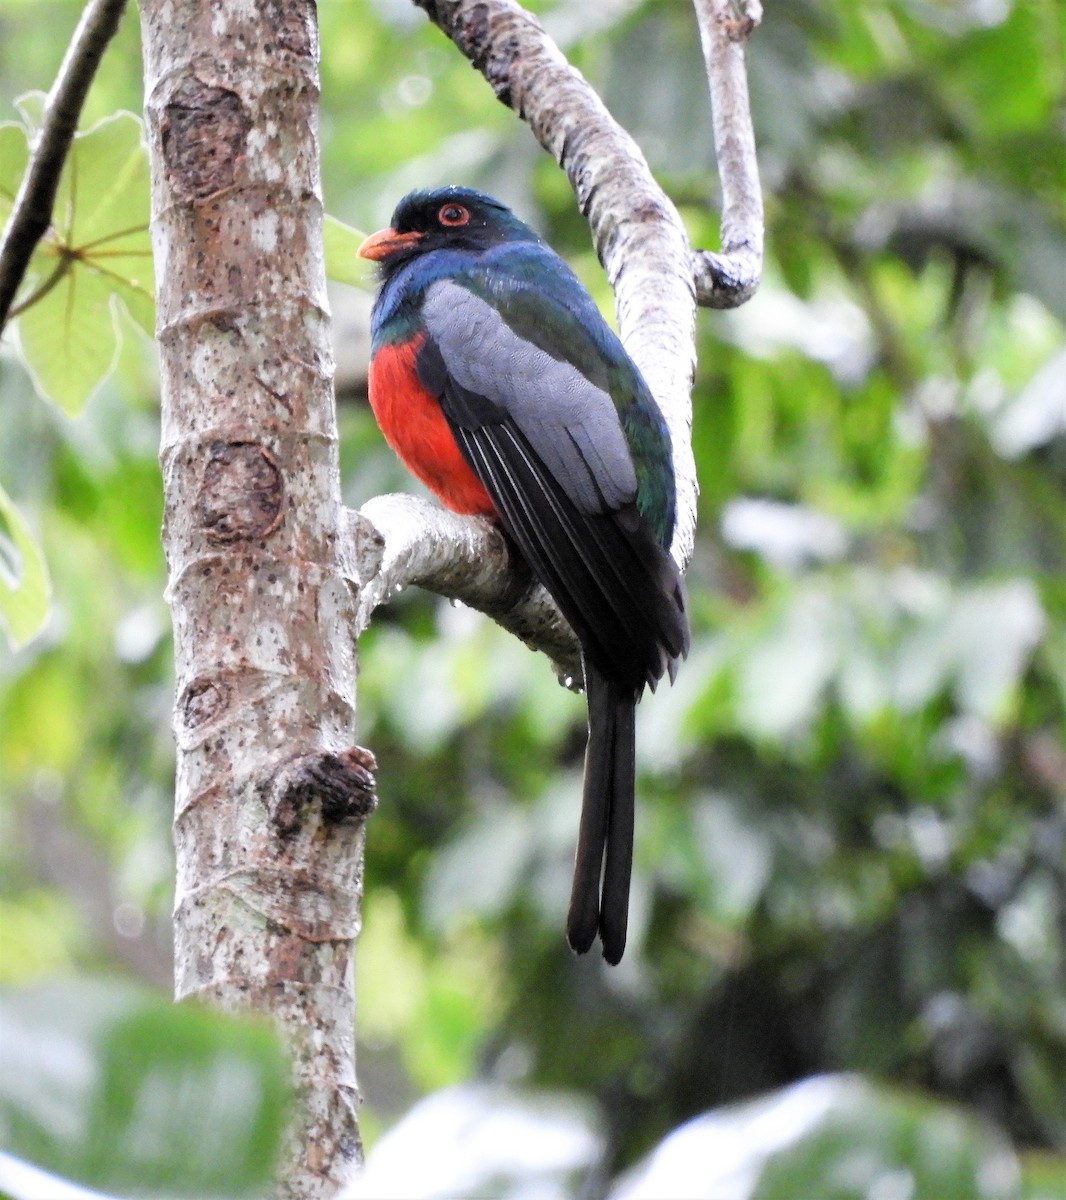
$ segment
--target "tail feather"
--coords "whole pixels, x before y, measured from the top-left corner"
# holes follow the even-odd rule
[[[610,808],[608,816],[599,928],[604,958],[614,966],[622,957],[626,941],[634,837],[635,783],[635,699],[615,696],[615,737],[613,751],[614,774],[610,791]]]
[[[589,720],[583,800],[567,930],[569,943],[576,953],[587,952],[599,932],[605,959],[613,965],[621,959],[625,946],[633,844],[635,772],[634,753],[635,697],[621,693],[587,661],[585,667]]]

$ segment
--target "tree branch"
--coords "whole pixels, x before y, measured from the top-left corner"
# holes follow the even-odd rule
[[[549,655],[563,684],[572,688],[582,685],[582,671],[579,642],[546,591],[532,580],[524,562],[512,555],[500,527],[487,520],[457,516],[422,498],[409,495],[385,495],[369,500],[358,513],[349,514],[356,528],[348,540],[357,547],[357,572],[361,583],[356,621],[359,634],[368,626],[374,609],[410,583],[461,602],[491,617],[533,649]]]
[[[762,19],[760,0],[694,0],[711,95],[715,144],[722,199],[720,224],[721,252],[694,251],[692,265],[698,304],[714,308],[736,307],[750,299],[760,282],[763,256],[763,208],[748,94],[743,45]]]
[[[41,125],[28,167],[17,194],[0,246],[0,332],[6,326],[11,307],[34,250],[51,223],[54,204],[61,174],[86,96],[106,47],[115,33],[127,0],[90,0],[83,12],[47,99]]]

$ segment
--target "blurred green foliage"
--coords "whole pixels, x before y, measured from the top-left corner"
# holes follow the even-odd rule
[[[177,1006],[143,988],[84,980],[64,981],[7,993],[0,1001],[4,1037],[0,1046],[0,1139],[4,1150],[80,1182],[128,1196],[220,1197],[261,1195],[272,1179],[288,1103],[288,1066],[272,1029],[192,1005]]]
[[[753,1192],[751,1200],[791,1200],[804,1195],[825,1200],[851,1200],[855,1196],[906,1195],[942,1200],[1011,1200],[1019,1196],[1017,1168],[1002,1141],[974,1118],[915,1097],[887,1091],[877,1092],[852,1080],[840,1080],[819,1118],[790,1144],[771,1155]]]
[[[823,1071],[848,1070],[926,1090],[977,1112],[1020,1148],[1044,1151],[1026,1170],[1052,1196],[1066,1142],[1066,378],[1065,9],[1053,0],[779,0],[749,47],[752,98],[767,207],[768,261],[762,290],[742,311],[701,314],[694,441],[701,485],[700,536],[688,580],[696,641],[676,686],[644,701],[638,732],[641,795],[630,947],[620,969],[570,957],[561,935],[580,788],[584,706],[557,686],[548,665],[475,614],[411,592],[379,615],[361,648],[359,739],[379,756],[382,803],[370,826],[359,977],[360,1067],[369,1140],[424,1091],[473,1076],[578,1090],[597,1100],[610,1141],[608,1172],[629,1163],[691,1114]],[[44,635],[0,663],[1,979],[14,984],[120,965],[158,983],[167,976],[171,685],[157,465],[157,388],[148,340],[124,339],[114,373],[75,421],[39,401],[12,347],[0,348],[0,481],[45,549],[55,594]],[[537,224],[608,308],[611,301],[565,179],[477,75],[406,0],[321,2],[324,185],[329,212],[364,229],[380,226],[407,187],[457,181],[493,190]],[[691,9],[679,0],[599,6],[566,0],[535,7],[643,147],[701,246],[718,238],[706,92]],[[0,1],[0,119],[15,118],[14,97],[51,82],[79,4]],[[342,456],[348,502],[412,486],[379,439],[356,379],[342,380]],[[131,13],[90,96],[84,124],[140,103],[140,54]]]

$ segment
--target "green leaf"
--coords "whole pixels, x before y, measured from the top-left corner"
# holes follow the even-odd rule
[[[758,737],[785,737],[799,732],[812,721],[822,702],[822,696],[839,665],[841,613],[829,591],[814,585],[795,592],[773,623],[742,658],[737,683],[737,713],[743,727]]]
[[[28,146],[26,133],[23,127],[15,123],[0,123],[0,225],[6,222],[26,168],[28,160]]]
[[[48,615],[51,595],[51,586],[44,558],[27,525],[0,485],[0,625],[6,630],[9,641],[16,649],[30,641],[41,629]]]
[[[497,807],[487,811],[454,841],[441,849],[432,863],[426,885],[424,908],[433,923],[443,929],[465,911],[489,916],[501,913],[528,876],[531,840],[529,813],[515,808]]]
[[[69,250],[76,254],[78,265],[94,269],[106,277],[136,322],[152,337],[154,330],[152,251],[149,229],[150,196],[149,169],[140,118],[122,111],[76,136],[56,200],[55,221]]]
[[[123,265],[117,262],[106,264],[101,263],[99,274],[110,284],[114,294],[125,307],[130,316],[148,337],[154,338],[155,330],[155,307],[150,258],[147,262],[147,273],[143,282],[135,273],[126,278],[113,273],[114,268]],[[141,265],[145,266],[145,260],[141,259]],[[98,258],[94,256],[94,261],[99,262]]]
[[[948,637],[954,642],[958,659],[955,692],[960,707],[994,724],[1002,724],[1013,715],[1023,672],[1046,627],[1046,620],[1035,586],[1029,579],[990,583],[967,590],[959,595],[951,612]]]
[[[697,857],[696,887],[707,895],[706,907],[723,926],[738,925],[748,916],[761,895],[772,868],[772,851],[769,839],[755,827],[749,816],[745,820],[731,797],[722,793],[710,793],[694,799],[690,807],[692,837],[687,842]]]
[[[64,273],[59,283],[23,312],[18,323],[19,342],[27,368],[39,393],[55,403],[69,415],[77,415],[107,376],[116,358],[118,339],[112,307],[113,288],[108,277],[86,268],[71,265]]]
[[[20,317],[19,332],[24,359],[39,392],[72,415],[77,414],[109,372],[115,359],[119,339],[110,300],[115,295],[150,337],[154,331],[152,255],[149,228],[149,175],[140,119],[122,111],[74,138],[57,194],[52,227],[34,254],[30,270],[38,286]],[[0,205],[26,167],[25,130],[11,125],[0,127]]]
[[[1009,133],[1032,127],[1049,118],[1059,88],[1058,71],[1041,51],[1049,35],[1048,20],[1039,13],[1039,6],[1022,4],[1009,9],[1006,20],[976,31],[946,54],[939,74],[956,102],[964,100],[971,106],[972,119],[989,133]]]
[[[126,985],[71,980],[59,985],[9,993],[0,998],[0,1022],[5,1030],[0,1049],[0,1141],[15,1154],[76,1181],[122,1195],[229,1197],[261,1194],[270,1179],[281,1136],[287,1099],[287,1073],[284,1058],[272,1032],[267,1027],[191,1006],[178,1006]]]
[[[57,194],[53,221],[70,247],[80,249],[106,242],[112,250],[121,249],[127,253],[150,246],[148,234],[149,206],[149,173],[140,120],[131,113],[120,112],[75,137]]]
[[[13,104],[22,118],[31,139],[37,132],[41,126],[48,97],[46,90],[34,89],[19,95]]]
[[[367,235],[327,214],[324,219],[323,236],[326,275],[331,280],[370,291],[376,288],[376,273],[373,263],[358,256],[358,248]]]

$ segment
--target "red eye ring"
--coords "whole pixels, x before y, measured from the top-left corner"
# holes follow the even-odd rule
[[[467,208],[460,204],[454,203],[448,203],[441,207],[438,213],[438,220],[441,225],[449,227],[456,227],[465,225],[469,222],[471,214]]]

